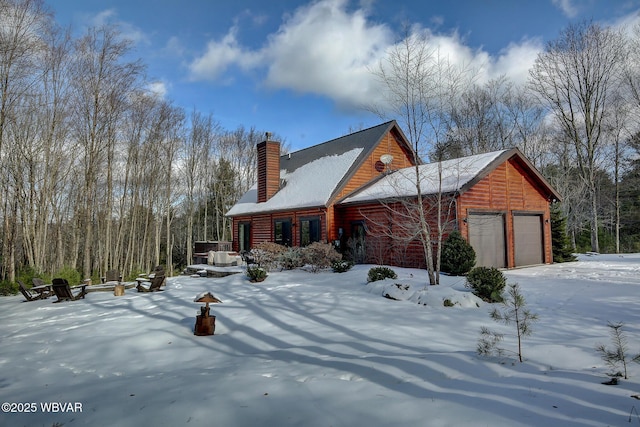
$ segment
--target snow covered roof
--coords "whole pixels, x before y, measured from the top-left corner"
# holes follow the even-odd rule
[[[227,215],[232,216],[243,214],[321,206],[325,206],[336,187],[361,153],[363,148],[355,148],[340,155],[331,155],[320,158],[303,165],[291,172],[281,168],[280,177],[284,184],[270,199],[262,203],[257,203],[257,183],[228,211]]]
[[[447,193],[459,191],[482,173],[489,170],[491,165],[500,157],[515,150],[502,150],[439,162],[420,165],[418,169],[422,194],[435,194],[439,192]],[[354,203],[384,199],[416,196],[416,167],[408,167],[383,176],[378,180],[354,192],[342,200],[341,203]]]
[[[386,134],[394,127],[402,133],[394,120],[288,154],[280,156],[280,177],[283,185],[268,201],[257,203],[257,184],[244,194],[236,204],[226,214],[232,216],[295,209],[327,206],[334,195],[338,192]]]

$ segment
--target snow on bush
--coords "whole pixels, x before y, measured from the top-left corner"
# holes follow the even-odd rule
[[[446,285],[432,286],[427,286],[423,283],[419,283],[417,279],[409,280],[387,279],[371,282],[366,285],[368,291],[373,294],[380,295],[386,298],[399,301],[409,301],[421,305],[433,307],[448,307],[471,308],[478,308],[485,303],[471,292],[458,290]]]

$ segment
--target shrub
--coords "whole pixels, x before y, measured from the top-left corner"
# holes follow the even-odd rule
[[[3,280],[5,281],[0,281],[0,296],[5,296],[14,295],[18,293],[19,289],[17,283],[13,283],[7,280]]]
[[[133,281],[137,278],[146,273],[143,269],[137,268],[132,270],[129,274],[123,277],[124,282],[125,281]]]
[[[277,260],[281,268],[285,270],[290,270],[304,266],[304,257],[302,252],[300,248],[294,247],[290,247],[283,252],[278,255]]]
[[[441,257],[441,267],[442,271],[457,276],[466,274],[474,267],[476,260],[476,255],[473,248],[462,236],[459,231],[453,231],[444,242]]]
[[[38,277],[38,276],[33,268],[28,265],[25,266],[21,268],[20,268],[18,272],[17,271],[16,279],[18,279],[22,281],[27,287],[28,288],[31,286],[33,277]],[[48,282],[50,283],[50,279]]]
[[[332,270],[337,273],[343,273],[351,269],[354,265],[353,261],[347,260],[336,260],[331,263]]]
[[[253,282],[261,282],[265,280],[268,275],[268,274],[267,270],[262,267],[258,266],[249,266],[246,273],[248,278]]]
[[[502,292],[506,284],[506,279],[500,270],[493,267],[475,267],[467,274],[467,287],[470,287],[475,295],[488,302],[503,302]]]
[[[314,242],[302,249],[305,263],[311,266],[311,272],[317,272],[324,268],[328,268],[332,262],[340,260],[343,256],[336,251],[334,246],[328,243]]]
[[[266,271],[270,271],[278,266],[278,259],[282,253],[283,253],[288,249],[284,246],[270,242],[264,242],[260,243],[250,250],[251,257],[258,266],[263,267]]]
[[[66,266],[53,275],[54,278],[61,278],[66,279],[71,286],[79,285],[82,281],[82,277],[80,273],[76,269]]]
[[[397,274],[393,270],[387,267],[374,267],[369,270],[368,275],[368,282],[372,282],[387,279],[385,278],[397,279]]]

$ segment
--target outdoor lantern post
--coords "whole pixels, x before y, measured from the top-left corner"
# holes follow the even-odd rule
[[[210,310],[209,303],[221,303],[223,302],[209,292],[205,292],[196,296],[193,302],[205,302],[206,305],[200,307],[200,314],[196,316],[196,321],[194,329],[194,334],[199,336],[210,335],[214,335],[215,327],[215,316],[210,315]]]

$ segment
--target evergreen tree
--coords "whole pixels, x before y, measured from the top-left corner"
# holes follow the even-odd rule
[[[453,231],[444,242],[442,250],[441,267],[442,271],[455,275],[463,275],[469,272],[474,266],[476,262],[476,255],[473,248],[461,235],[458,231]]]
[[[522,342],[524,338],[531,335],[533,331],[531,325],[538,320],[538,315],[525,309],[526,303],[524,296],[522,295],[518,284],[509,285],[507,296],[502,303],[505,311],[501,311],[496,308],[490,314],[491,318],[495,321],[506,325],[515,324],[516,328],[517,346],[517,355],[520,362],[523,362]],[[483,326],[481,329],[481,337],[478,342],[477,351],[481,356],[488,356],[494,354],[501,356],[506,351],[498,346],[504,336]]]
[[[575,261],[576,259],[572,252],[572,246],[566,231],[566,217],[564,217],[558,203],[554,203],[551,207],[551,225],[552,241],[553,261],[557,263]]]

